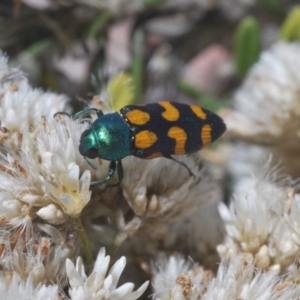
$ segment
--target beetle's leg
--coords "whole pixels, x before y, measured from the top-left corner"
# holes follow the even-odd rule
[[[72,115],[72,118],[75,119],[84,114],[88,114],[92,111],[96,112],[97,116],[98,117],[103,116],[103,112],[101,110],[94,108],[86,108]]]
[[[53,115],[54,119],[57,115],[65,115],[69,117],[70,118],[72,118],[72,115],[66,112],[58,112]]]
[[[111,161],[108,168],[108,174],[104,179],[92,182],[91,182],[90,186],[95,186],[100,185],[108,181],[113,175],[116,169],[116,165],[117,165],[116,161]]]
[[[86,108],[72,115],[68,113],[64,112],[58,112],[54,114],[54,118],[55,117],[60,114],[65,115],[73,119],[77,119],[80,116],[86,114],[88,114],[93,111],[96,112],[97,116],[99,117],[103,115],[103,112],[101,110],[94,108]]]
[[[108,187],[114,187],[120,185],[120,184],[122,181],[124,174],[122,163],[122,161],[120,160],[118,161],[117,162],[117,168],[118,182],[113,184],[109,184]]]
[[[194,178],[196,177],[185,163],[179,161],[170,155],[171,156],[164,156],[164,157],[172,160],[178,163],[186,168],[190,176],[193,176]]]
[[[124,174],[122,163],[122,162],[123,161],[119,160],[116,165],[117,170],[118,182],[111,184],[109,184],[100,192],[103,193],[107,190],[107,188],[119,186],[122,181]]]

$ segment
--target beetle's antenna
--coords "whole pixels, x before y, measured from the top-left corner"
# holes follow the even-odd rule
[[[84,158],[90,167],[91,167],[95,170],[97,170],[97,168],[87,159],[88,158],[84,156]]]

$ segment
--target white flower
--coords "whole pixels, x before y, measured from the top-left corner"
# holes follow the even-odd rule
[[[84,126],[67,118],[62,122],[57,122],[53,119],[49,122],[46,121],[38,127],[36,133],[24,133],[21,149],[17,153],[11,152],[6,155],[0,152],[0,198],[4,199],[0,202],[0,215],[7,219],[10,224],[17,225],[23,222],[25,218],[34,218],[35,214],[53,224],[60,224],[68,217],[77,217],[89,201],[91,197],[90,187],[91,175],[89,169],[80,174],[80,166],[83,165],[87,168],[88,166],[78,151],[79,136]],[[31,208],[29,212],[29,205]]]
[[[110,256],[105,256],[105,249],[101,248],[98,255],[91,275],[87,277],[84,270],[82,259],[78,256],[75,267],[71,260],[67,259],[66,264],[66,269],[70,287],[69,292],[71,299],[81,300],[114,299],[134,300],[140,297],[144,292],[148,286],[148,282],[145,282],[137,291],[133,292],[134,287],[134,283],[126,283],[117,288],[118,281],[123,271],[126,264],[126,260],[125,257],[120,258],[112,267],[106,277],[110,260]]]
[[[91,176],[88,165],[78,151],[78,147],[81,133],[87,125],[65,118],[60,121],[54,119],[54,113],[66,110],[67,99],[64,97],[32,89],[22,74],[19,70],[8,67],[6,58],[0,55],[0,91],[1,95],[0,104],[0,140],[2,147],[0,154],[0,216],[3,222],[15,226],[21,226],[34,219],[38,216],[43,219],[53,224],[60,224],[68,217],[77,217],[89,201],[91,197],[90,186]],[[82,165],[86,171],[80,171]]]
[[[68,100],[65,96],[47,92],[43,92],[42,90],[34,89],[30,86],[27,80],[19,70],[11,68],[7,65],[7,58],[0,54],[0,92],[1,96],[0,103],[0,118],[1,122],[0,133],[0,139],[2,142],[7,141],[4,146],[11,148],[18,148],[22,140],[22,136],[25,131],[32,130],[38,126],[41,122],[43,117],[52,118],[56,112],[69,110],[67,104]]]
[[[285,168],[285,172],[295,177],[300,176],[300,157],[299,159],[300,137],[299,133],[300,123],[299,92],[300,84],[299,70],[300,66],[300,47],[299,43],[290,43],[278,42],[269,50],[263,52],[259,60],[253,67],[241,88],[237,91],[234,102],[235,110],[224,110],[223,115],[227,128],[227,135],[231,136],[235,138],[269,147],[268,149],[273,155],[275,162],[280,161]]]
[[[260,175],[241,182],[248,185],[244,187],[240,186],[228,208],[224,204],[220,204],[219,208],[220,214],[225,224],[225,228],[228,236],[223,244],[217,248],[222,258],[227,256],[232,257],[241,251],[253,255],[256,259],[258,267],[266,269],[276,269],[285,268],[291,264],[295,258],[299,248],[295,243],[283,217],[284,213],[289,210],[289,196],[291,180],[286,177],[276,178],[276,172],[273,170]]]
[[[288,227],[290,232],[291,232],[292,238],[296,244],[300,247],[300,195],[298,194],[297,194],[292,197],[290,207],[290,211],[286,212],[284,216]]]
[[[300,64],[299,54],[300,52],[300,45],[296,43],[293,44],[280,42],[276,44],[269,50],[263,53],[258,63],[254,66],[246,80],[235,96],[235,108],[240,114],[241,125],[237,126],[237,119],[230,115],[226,119],[226,123],[228,130],[241,136],[264,144],[268,143],[275,144],[279,143],[286,148],[290,148],[294,146],[299,146],[300,142],[298,133],[300,109],[298,103],[298,92],[300,85],[300,79],[298,75]]]
[[[279,289],[281,283],[276,271],[271,271],[265,272],[255,269],[255,262],[251,255],[244,254],[240,254],[228,261],[226,260],[222,260],[216,278],[213,279],[208,286],[205,296],[201,299],[205,300],[226,299],[265,300],[276,300],[297,299],[300,291],[300,287],[295,284],[288,285]]]
[[[291,276],[284,281],[278,276],[278,272],[274,271],[263,272],[255,267],[255,259],[249,254],[243,254],[235,255],[232,259],[222,259],[215,279],[211,271],[205,271],[199,267],[191,268],[192,264],[185,261],[181,255],[172,256],[168,259],[164,255],[157,260],[157,267],[152,267],[153,277],[152,282],[154,290],[153,298],[156,300],[182,299],[193,300],[199,299],[208,300],[222,299],[230,300],[234,299],[257,300],[275,300],[298,299],[300,291],[300,286],[296,284],[298,276]]]
[[[152,282],[154,293],[153,298],[157,300],[178,299],[199,299],[201,295],[205,292],[206,284],[212,277],[212,272],[203,270],[202,268],[195,266],[192,262],[185,259],[182,255],[178,254],[168,257],[162,253],[152,265],[151,270],[153,274]]]
[[[89,202],[91,195],[89,188],[91,180],[91,175],[89,170],[85,170],[80,177],[80,166],[84,161],[78,150],[79,139],[79,135],[82,131],[83,126],[67,118],[63,122],[56,122],[46,125],[45,129],[40,131],[37,135],[37,140],[38,154],[42,160],[38,166],[39,170],[33,170],[39,175],[44,186],[45,198],[50,200],[58,206],[65,215],[75,217],[79,215],[84,207]]]
[[[47,286],[43,284],[39,284],[38,286],[33,285],[31,276],[25,279],[23,279],[17,274],[13,272],[7,279],[2,272],[2,274],[0,277],[0,293],[2,299],[13,300],[20,300],[18,299],[27,300],[57,300],[61,299],[59,293],[59,289],[58,285],[49,285]]]
[[[125,172],[123,180],[121,184],[124,197],[126,201],[136,216],[135,223],[139,218],[142,222],[137,226],[143,225],[147,226],[147,222],[149,222],[151,229],[148,234],[156,235],[156,231],[154,230],[155,224],[168,221],[174,220],[189,214],[193,211],[212,198],[213,189],[217,189],[218,185],[208,172],[208,169],[202,166],[203,162],[200,162],[199,158],[183,156],[175,158],[188,166],[195,176],[190,176],[186,168],[178,163],[169,159],[163,158],[152,159],[151,161],[144,160],[133,157],[124,158],[124,168]]]
[[[17,273],[22,279],[30,278],[32,284],[37,287],[40,283],[47,284],[59,281],[61,285],[65,284],[65,262],[66,258],[74,258],[78,253],[77,240],[75,230],[69,232],[69,236],[65,236],[67,232],[67,228],[60,228],[65,230],[64,231],[63,235],[59,230],[52,226],[45,224],[39,224],[38,227],[35,223],[36,227],[34,231],[22,231],[22,229],[15,233],[15,236],[10,240],[11,233],[0,232],[1,242],[3,248],[1,248],[1,261],[0,265],[1,269],[4,273]],[[6,240],[5,244],[2,243]]]

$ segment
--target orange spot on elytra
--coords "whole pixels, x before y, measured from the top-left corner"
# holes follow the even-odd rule
[[[179,119],[180,115],[180,114],[177,108],[174,107],[171,103],[167,101],[165,101],[157,103],[164,108],[165,108],[165,110],[162,114],[163,118],[167,120],[168,121],[177,121]]]
[[[174,126],[170,128],[168,132],[168,137],[175,139],[176,142],[175,147],[175,153],[173,154],[184,154],[186,153],[185,146],[187,138],[187,134],[186,133],[183,129],[177,126]]]
[[[206,115],[204,111],[201,108],[201,107],[195,105],[191,105],[190,107],[196,116],[204,120],[206,119]]]
[[[135,147],[141,149],[146,149],[152,146],[157,140],[158,139],[155,133],[148,130],[144,130],[140,132],[138,132],[135,136]]]
[[[211,133],[212,129],[210,125],[204,125],[202,128],[201,133],[201,137],[203,144],[203,146],[205,146],[211,143],[212,141]]]
[[[126,113],[125,116],[128,119],[131,124],[136,125],[143,125],[147,123],[150,119],[150,117],[149,113],[142,111],[138,109],[134,109]]]
[[[153,153],[150,155],[145,158],[147,159],[151,159],[163,156],[161,152],[157,152]]]

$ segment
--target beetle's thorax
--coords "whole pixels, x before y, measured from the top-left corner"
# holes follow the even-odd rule
[[[128,126],[125,123],[118,113],[111,113],[100,117],[91,125],[90,129],[93,136],[97,144],[98,156],[106,160],[112,160],[114,161],[122,159],[127,156],[131,155],[131,145],[132,133]]]

